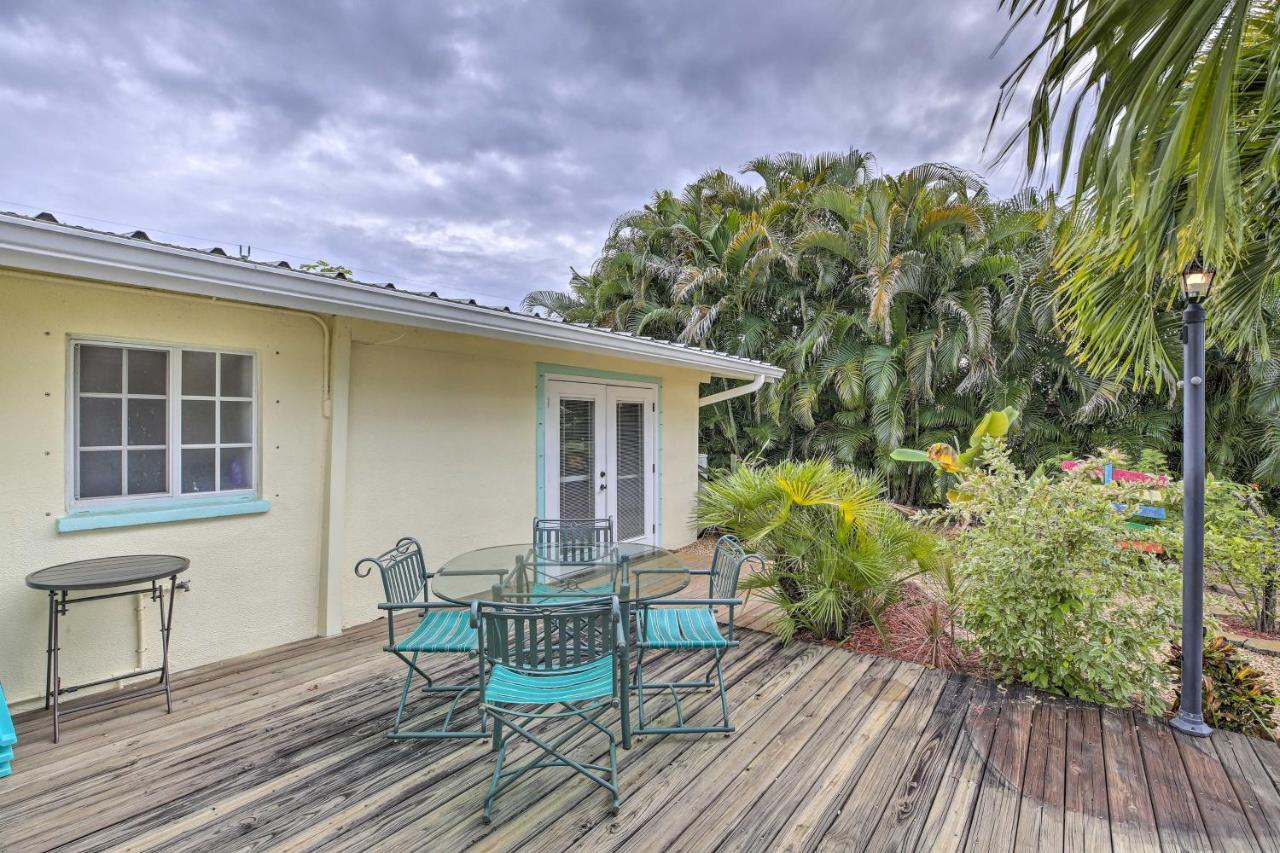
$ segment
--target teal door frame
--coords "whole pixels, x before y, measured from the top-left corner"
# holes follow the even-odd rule
[[[546,363],[536,363],[536,452],[535,456],[536,474],[536,516],[544,517],[546,505],[545,458],[546,417],[546,378],[589,379],[600,380],[600,384],[607,384],[611,380],[654,386],[656,393],[655,473],[654,477],[655,499],[655,541],[660,548],[663,543],[662,507],[663,503],[663,387],[661,377],[626,373]]]

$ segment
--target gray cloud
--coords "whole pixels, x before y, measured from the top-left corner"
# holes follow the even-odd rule
[[[986,173],[983,144],[999,81],[1026,47],[1026,37],[990,58],[1007,24],[992,0],[922,0],[918,2],[616,2],[288,3],[93,4],[11,0],[0,9],[0,208],[59,211],[69,221],[106,228],[138,227],[174,243],[253,245],[255,256],[342,262],[365,278],[514,304],[528,290],[564,286],[569,266],[586,267],[617,214],[642,205],[656,188],[676,188],[711,167],[734,169],[759,154],[856,148],[874,152],[890,172],[926,160],[945,160]],[[1008,165],[990,176],[997,192],[1011,191],[1019,175]]]

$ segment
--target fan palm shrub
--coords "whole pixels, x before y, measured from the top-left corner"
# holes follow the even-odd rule
[[[760,590],[778,608],[773,627],[785,641],[805,631],[825,639],[842,639],[855,627],[870,624],[879,626],[885,609],[901,598],[904,581],[917,573],[936,570],[935,543],[931,535],[914,527],[884,500],[885,486],[877,476],[842,467],[828,457],[758,466],[744,465],[705,486],[699,497],[696,516],[700,525],[729,531],[768,559],[767,571],[743,580],[744,588]]]

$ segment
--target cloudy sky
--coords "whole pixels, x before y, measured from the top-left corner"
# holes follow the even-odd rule
[[[751,0],[456,2],[94,3],[6,0],[0,10],[0,210],[53,211],[63,220],[110,230],[142,228],[158,239],[201,247],[251,245],[254,257],[344,263],[364,279],[513,305],[529,290],[565,286],[570,265],[586,269],[617,214],[641,206],[656,188],[678,188],[710,167],[736,170],[754,155],[859,148],[876,154],[883,170],[897,170],[925,160],[946,160],[984,173],[999,193],[1017,187],[1016,162],[993,171],[983,145],[999,82],[1026,49],[1029,31],[992,57],[1007,24],[994,0]]]

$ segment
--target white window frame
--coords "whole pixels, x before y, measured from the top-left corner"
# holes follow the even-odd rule
[[[67,339],[66,426],[66,504],[68,511],[109,510],[120,508],[144,509],[150,505],[196,504],[258,497],[261,487],[261,437],[260,406],[261,390],[260,353],[254,350],[220,346],[74,334]],[[77,498],[79,471],[79,418],[80,378],[76,347],[80,345],[159,350],[168,352],[166,446],[167,492],[157,493]],[[181,437],[183,400],[214,400],[215,438],[220,437],[221,401],[249,402],[251,407],[252,443],[201,444],[185,445],[186,449],[230,447],[249,447],[251,455],[252,488],[183,493],[181,455],[184,448]],[[237,397],[182,395],[181,360],[184,351],[247,356],[252,358],[253,397]],[[122,441],[126,467],[128,450],[161,449],[157,446],[128,446],[127,407],[122,401]],[[221,357],[215,357],[215,392],[220,391]],[[127,393],[127,384],[122,384],[121,395],[89,393],[83,396],[124,397]],[[215,456],[214,476],[216,485],[221,477],[219,461]],[[127,487],[127,466],[121,473]],[[128,395],[159,399],[158,395]],[[127,368],[121,382],[127,383]]]

